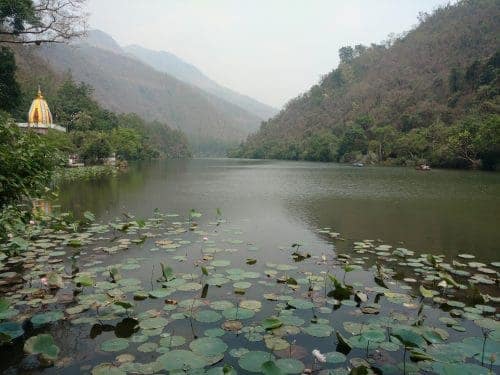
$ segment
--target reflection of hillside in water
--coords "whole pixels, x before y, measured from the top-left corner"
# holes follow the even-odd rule
[[[430,174],[419,173],[410,169],[388,168],[368,168],[361,171],[342,173],[332,172],[317,176],[306,184],[317,193],[289,200],[288,208],[293,215],[302,218],[307,225],[313,228],[330,227],[345,237],[353,240],[374,239],[381,239],[394,246],[408,247],[419,252],[440,253],[455,257],[460,252],[472,252],[485,260],[494,260],[500,234],[497,230],[500,204],[498,192],[498,176],[486,173],[447,171],[434,171]]]
[[[122,195],[128,191],[136,191],[143,188],[150,172],[149,168],[142,168],[138,165],[132,164],[126,172],[120,173],[117,177],[109,176],[88,180],[66,183],[61,186],[58,201],[62,209],[72,212],[77,216],[81,215],[84,211],[92,211],[98,218],[106,217],[116,211],[120,204]]]
[[[404,241],[404,247],[421,252],[443,253],[454,256],[460,252],[473,252],[485,260],[495,260],[496,245],[500,240],[500,233],[496,228],[500,211],[500,174],[465,171],[445,171],[437,170],[425,173],[406,168],[390,168],[376,167],[356,168],[344,165],[318,163],[211,159],[194,159],[189,160],[172,160],[132,164],[129,170],[115,178],[104,178],[91,181],[75,182],[62,187],[59,201],[63,210],[73,210],[78,213],[89,210],[95,213],[98,219],[107,220],[128,212],[140,217],[148,217],[157,208],[164,212],[174,212],[184,216],[193,208],[210,217],[219,207],[225,217],[241,226],[251,242],[259,242],[272,249],[278,244],[287,246],[294,241],[318,241],[315,229],[328,226],[350,239],[381,239],[395,246]]]
[[[482,259],[487,260],[496,260],[495,250],[500,239],[496,229],[498,224],[494,211],[490,209],[488,202],[484,202],[480,205],[465,202],[459,205],[452,202],[425,202],[411,201],[403,202],[377,201],[321,198],[314,200],[301,200],[293,204],[290,209],[295,214],[300,213],[308,225],[313,228],[328,227],[350,240],[379,239],[394,246],[405,247],[423,253],[443,254],[453,257],[462,252],[472,252]]]

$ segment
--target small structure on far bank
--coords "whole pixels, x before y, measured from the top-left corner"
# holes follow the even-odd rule
[[[83,167],[85,163],[81,162],[80,161],[79,156],[75,154],[72,155],[70,155],[68,159],[67,167],[73,168],[76,167]]]
[[[115,153],[112,153],[112,155],[106,158],[102,159],[103,165],[110,166],[116,166],[117,162],[116,155]]]
[[[47,103],[42,94],[40,86],[36,97],[33,101],[30,107],[28,114],[28,123],[19,123],[17,124],[20,128],[32,130],[40,134],[47,134],[49,129],[52,129],[63,132],[66,132],[66,128],[55,124],[53,124],[53,120],[51,112],[49,107]]]

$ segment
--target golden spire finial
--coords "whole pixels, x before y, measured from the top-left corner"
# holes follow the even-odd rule
[[[43,97],[40,86],[39,84],[38,87],[37,98],[43,98]]]

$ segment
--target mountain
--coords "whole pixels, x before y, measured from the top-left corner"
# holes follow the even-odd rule
[[[84,39],[79,41],[79,43],[83,43],[100,49],[107,50],[118,54],[122,54],[125,52],[120,45],[108,34],[100,30],[94,29],[88,31]]]
[[[339,49],[340,62],[338,67],[326,75],[307,92],[290,101],[279,114],[262,125],[258,132],[250,136],[244,144],[233,152],[232,156],[260,158],[298,159],[332,161],[372,161],[400,164],[419,162],[427,162],[437,166],[476,166],[494,156],[500,159],[500,104],[499,95],[500,42],[500,0],[465,0],[438,9],[431,14],[421,14],[419,25],[410,31],[380,44],[349,46]]]
[[[265,120],[277,114],[278,110],[249,97],[238,93],[225,87],[220,85],[209,78],[194,66],[188,63],[171,53],[164,51],[156,51],[144,48],[137,45],[130,45],[123,48],[126,52],[159,71],[166,73],[182,81],[200,88],[220,98],[238,106],[259,117]]]
[[[181,81],[172,76],[159,71],[127,55],[111,37],[101,31],[92,31],[85,40],[69,45],[45,45],[38,49],[41,59],[58,73],[70,73],[75,80],[83,82],[93,87],[95,97],[105,108],[118,113],[135,113],[147,120],[157,120],[184,131],[191,139],[203,142],[204,140],[235,141],[240,140],[258,127],[261,119],[238,106],[221,99],[194,86]]]

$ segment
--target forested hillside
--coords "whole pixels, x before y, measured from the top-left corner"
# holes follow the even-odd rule
[[[84,82],[94,88],[94,98],[107,109],[119,113],[135,113],[147,120],[164,122],[173,127],[181,130],[194,140],[209,140],[214,139],[228,141],[240,140],[257,128],[261,120],[243,109],[164,73],[160,72],[130,56],[126,56],[113,39],[106,34],[92,32],[89,39],[69,45],[47,45],[36,49],[44,61],[59,73],[70,72],[76,82]]]
[[[132,45],[124,48],[125,51],[159,71],[166,73],[182,81],[193,85],[203,90],[240,107],[264,120],[265,120],[277,114],[278,110],[262,103],[245,95],[240,94],[232,90],[220,85],[205,75],[196,67],[182,60],[178,57],[166,51],[156,51],[144,48],[137,45]]]
[[[155,121],[148,122],[133,113],[117,114],[103,108],[93,97],[93,88],[83,83],[76,83],[70,75],[57,74],[46,64],[38,59],[37,51],[24,47],[13,47],[15,54],[4,48],[3,53],[2,67],[5,68],[5,63],[10,60],[15,69],[8,74],[15,73],[15,81],[11,82],[12,91],[17,91],[17,95],[10,95],[10,104],[0,107],[20,122],[25,122],[29,107],[40,85],[49,104],[55,123],[67,127],[68,133],[51,132],[46,138],[65,154],[79,154],[82,159],[91,163],[95,163],[115,152],[119,158],[129,160],[147,159],[161,157],[179,158],[191,156],[186,135],[179,130],[171,129],[167,124]]]
[[[318,160],[325,161],[357,161],[405,164],[426,162],[436,166],[451,167],[475,167],[494,168],[500,158],[499,76],[500,60],[500,0],[466,0],[437,9],[433,14],[420,14],[419,24],[415,29],[379,44],[348,46],[339,50],[340,63],[338,67],[326,75],[306,93],[290,101],[279,114],[261,126],[260,130],[230,154],[241,157]]]

